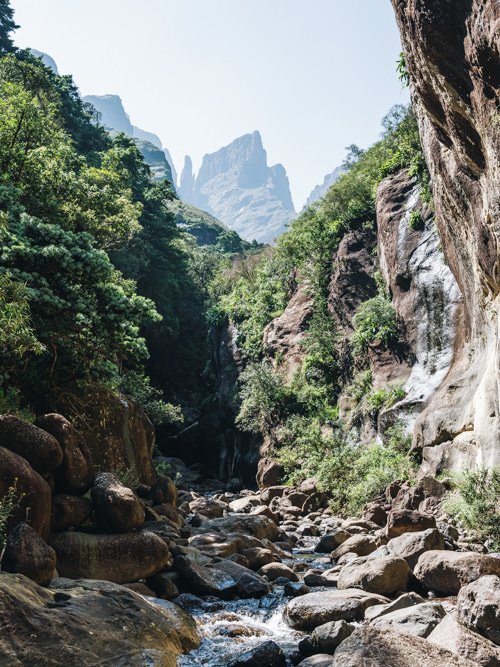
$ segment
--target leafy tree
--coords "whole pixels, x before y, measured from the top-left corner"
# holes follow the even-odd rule
[[[11,9],[9,0],[0,0],[0,56],[5,54],[14,50],[13,42],[10,33],[18,28],[13,18],[14,13],[12,7]]]

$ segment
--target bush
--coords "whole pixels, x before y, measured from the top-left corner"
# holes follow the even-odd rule
[[[409,228],[415,231],[421,231],[424,227],[424,221],[421,213],[417,210],[412,210],[409,217]]]
[[[7,536],[7,523],[14,510],[18,505],[21,498],[18,493],[16,484],[14,483],[7,491],[3,498],[0,499],[0,559],[3,552]]]
[[[464,527],[478,532],[481,537],[487,541],[489,547],[494,551],[500,551],[500,468],[489,469],[480,468],[473,471],[468,471],[452,478],[453,490],[446,495],[443,504],[443,510],[462,523]]]
[[[396,312],[390,300],[380,294],[375,297],[361,304],[353,318],[353,322],[355,330],[352,338],[352,342],[355,353],[360,354],[366,351],[369,345],[377,341],[386,348],[396,341],[398,336],[398,326],[396,318]]]
[[[183,418],[180,407],[166,402],[162,398],[162,392],[151,385],[148,377],[141,373],[136,371],[128,371],[123,375],[119,386],[120,390],[141,407],[155,425],[168,424],[182,424]]]

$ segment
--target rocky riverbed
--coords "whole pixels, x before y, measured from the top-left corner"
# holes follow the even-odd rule
[[[200,466],[186,467],[181,460],[159,458],[152,483],[109,472],[91,472],[83,445],[72,425],[58,414],[37,420],[45,429],[12,417],[1,417],[0,481],[4,494],[13,487],[18,497],[6,521],[7,532],[0,576],[0,665],[85,666],[100,664],[136,666],[192,667],[316,665],[425,666],[500,666],[500,554],[492,554],[475,534],[460,529],[440,508],[447,484],[426,475],[414,486],[395,481],[357,517],[336,517],[312,478],[295,487],[276,484],[270,467],[259,476],[260,490],[241,490],[235,479],[226,484],[206,478]]]

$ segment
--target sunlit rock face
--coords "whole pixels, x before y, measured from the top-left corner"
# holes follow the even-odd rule
[[[459,318],[458,345],[448,377],[417,422],[413,444],[423,451],[424,464],[432,470],[444,468],[462,468],[479,464],[491,466],[500,464],[499,352],[500,270],[499,258],[500,230],[500,126],[498,108],[500,78],[498,36],[500,29],[500,5],[480,0],[458,0],[451,4],[445,0],[392,0],[401,34],[411,83],[411,91],[427,162],[432,176],[437,225],[446,261],[454,275],[464,301],[463,316]]]
[[[191,159],[187,158],[181,180],[180,195],[183,200],[207,211],[248,241],[272,242],[280,235],[295,216],[288,180],[284,167],[280,164],[269,167],[259,132],[252,132],[237,139],[227,146],[214,153],[204,156],[201,168],[195,178],[193,173]]]
[[[330,187],[338,180],[345,170],[342,166],[339,166],[330,173],[326,175],[324,179],[322,184],[317,185],[311,192],[305,204],[304,209],[310,206],[317,201],[325,196]]]

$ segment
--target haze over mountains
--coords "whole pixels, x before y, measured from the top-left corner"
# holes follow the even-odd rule
[[[166,178],[171,182],[182,200],[205,211],[239,234],[245,240],[272,244],[297,215],[293,203],[286,168],[281,163],[269,167],[260,132],[256,131],[239,137],[228,145],[212,153],[205,155],[198,173],[194,173],[191,157],[186,156],[182,173],[179,179],[169,151],[157,135],[133,125],[119,95],[85,95],[84,101],[92,104],[100,114],[102,124],[111,131],[122,132],[135,139],[141,152],[156,178]],[[306,202],[306,207],[321,198],[342,173],[343,168],[339,167],[326,176],[322,184],[313,189]],[[57,65],[51,57],[39,51],[32,51],[57,73]]]

